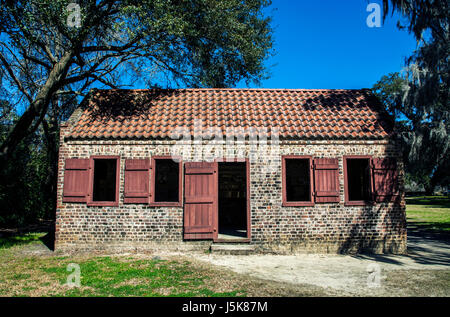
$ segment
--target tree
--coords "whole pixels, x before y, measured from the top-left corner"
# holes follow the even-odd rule
[[[407,20],[409,25],[405,26],[398,23],[399,29],[406,29],[415,36],[419,46],[406,61],[404,72],[386,75],[374,86],[374,90],[385,103],[389,111],[403,121],[398,123],[398,128],[402,133],[406,154],[407,169],[417,177],[423,179],[430,178],[426,188],[431,193],[436,185],[448,183],[450,177],[449,170],[450,155],[449,151],[450,141],[450,113],[449,94],[450,88],[449,75],[450,71],[448,58],[449,54],[449,4],[447,0],[384,0],[384,18],[389,13],[390,9],[399,11]]]
[[[80,0],[77,5],[68,0],[32,0],[22,1],[0,0],[2,5],[0,15],[0,76],[8,92],[8,99],[24,111],[0,146],[0,156],[4,159],[9,156],[20,142],[42,124],[47,124],[50,105],[62,112],[79,96],[85,95],[90,88],[95,86],[115,88],[132,84],[137,78],[146,78],[148,87],[163,82],[173,85],[220,87],[232,86],[242,80],[257,82],[267,76],[263,61],[272,53],[272,31],[269,17],[263,16],[263,9],[271,3],[267,0],[133,0],[111,1]]]
[[[41,139],[39,133],[33,133],[24,138],[17,146],[15,151],[11,155],[11,159],[4,164],[0,170],[0,226],[21,226],[31,222],[35,222],[40,218],[50,219],[55,215],[53,213],[56,197],[55,191],[51,192],[47,184],[49,166],[48,152],[46,146]],[[0,100],[0,142],[4,140],[9,130],[10,126],[14,125],[18,117],[12,105],[8,101]]]

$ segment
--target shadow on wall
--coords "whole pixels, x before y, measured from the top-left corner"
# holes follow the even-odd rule
[[[450,235],[423,234],[425,233],[408,227],[408,253],[401,257],[406,257],[418,264],[427,265],[439,265],[450,266]],[[394,256],[387,254],[381,254],[360,253],[351,256],[358,259],[371,260],[378,262],[390,264],[403,265],[404,263],[400,260],[399,256]]]
[[[361,214],[357,216],[356,223],[353,224],[349,231],[349,235],[341,245],[338,252],[342,254],[355,253],[401,253],[403,246],[400,240],[403,236],[406,237],[406,218],[402,211],[401,202],[401,196],[397,196],[395,201],[391,203],[393,207],[388,207],[388,203],[378,203],[375,205],[364,206]],[[382,208],[387,208],[390,210],[385,214],[383,219],[378,219],[379,215],[383,212]],[[386,232],[381,234],[377,232],[385,226]]]

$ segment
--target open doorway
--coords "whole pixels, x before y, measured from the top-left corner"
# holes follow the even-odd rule
[[[247,183],[246,162],[219,162],[218,165],[218,188],[219,192],[218,207],[218,239],[225,240],[245,239],[248,237],[247,232]]]

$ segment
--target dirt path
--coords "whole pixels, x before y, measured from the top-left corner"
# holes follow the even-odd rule
[[[258,278],[293,284],[309,284],[327,289],[340,291],[344,295],[378,295],[385,296],[419,295],[423,292],[423,296],[450,296],[450,245],[447,239],[438,240],[434,237],[429,237],[411,231],[408,240],[408,255],[322,255],[312,254],[285,256],[269,255],[259,255],[241,256],[196,254],[196,258],[201,261],[229,269],[235,272]]]

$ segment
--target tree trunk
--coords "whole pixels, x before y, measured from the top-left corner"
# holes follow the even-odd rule
[[[449,166],[448,160],[444,159],[437,165],[437,166],[430,180],[430,187],[434,190],[437,186],[441,185],[445,185],[445,180],[449,178]],[[448,155],[447,155],[443,157],[448,157]]]
[[[0,161],[7,159],[19,143],[22,140],[27,136],[30,127],[35,119],[39,117],[42,119],[46,112],[49,104],[54,93],[59,87],[62,81],[65,77],[71,63],[72,56],[72,52],[70,51],[65,53],[59,62],[52,69],[46,82],[39,92],[34,100],[17,122],[14,127],[0,147]]]
[[[59,136],[58,133],[59,127],[58,122],[56,118],[51,118],[51,122],[50,126],[45,119],[42,123],[45,137],[47,160],[48,163],[47,168],[47,174],[43,186],[44,193],[45,197],[45,201],[48,202],[45,216],[46,218],[54,220],[55,216],[56,206],[56,196],[58,159],[58,150],[57,141]]]
[[[424,186],[425,188],[425,193],[427,196],[431,196],[434,194],[434,190],[435,186],[433,185],[432,185],[431,181]]]

